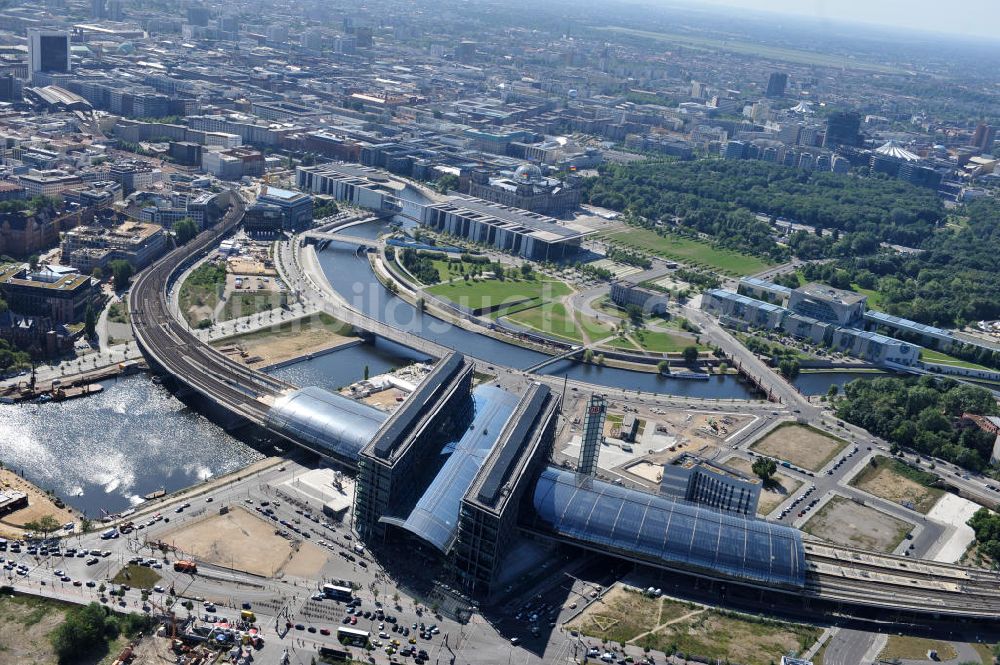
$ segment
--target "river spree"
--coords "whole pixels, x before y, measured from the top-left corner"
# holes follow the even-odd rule
[[[0,405],[0,458],[4,465],[19,472],[43,489],[48,489],[91,518],[100,517],[102,510],[115,513],[139,502],[143,495],[162,488],[169,492],[244,467],[264,456],[231,436],[141,374],[104,383],[105,390],[97,395],[59,403]]]
[[[319,261],[331,286],[355,307],[375,319],[476,357],[502,365],[521,369],[532,366],[548,357],[544,354],[469,331],[417,310],[407,302],[387,291],[377,280],[366,258],[357,256],[352,247],[337,242],[332,244],[319,254]],[[734,376],[714,377],[707,381],[660,377],[653,373],[638,372],[608,367],[597,367],[573,361],[562,361],[545,368],[544,373],[592,383],[602,386],[624,388],[701,398],[750,399],[751,390]],[[368,224],[352,228],[352,233],[365,229]]]

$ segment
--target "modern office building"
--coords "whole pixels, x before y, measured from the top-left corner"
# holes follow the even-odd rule
[[[258,204],[277,207],[281,213],[282,226],[280,230],[287,231],[299,231],[309,228],[312,222],[313,214],[313,199],[310,195],[295,191],[269,186],[263,186],[257,200]]]
[[[759,478],[750,477],[731,469],[713,463],[693,455],[685,454],[664,465],[660,487],[660,493],[665,496],[716,508],[723,511],[736,513],[752,517],[756,515],[762,483]]]
[[[838,289],[819,283],[810,283],[791,291],[788,302],[788,309],[803,316],[843,326],[854,326],[861,324],[866,308],[866,296],[850,291]]]
[[[972,136],[971,145],[986,153],[990,152],[994,143],[996,134],[996,128],[981,121],[977,126]]]
[[[781,330],[794,337],[806,339],[878,364],[914,365],[919,359],[919,348],[912,344],[862,329],[867,318],[864,308],[864,296],[820,285],[808,285],[790,291],[788,308],[721,289],[714,289],[703,294],[701,308],[717,316],[725,323],[738,326]]]
[[[82,226],[63,233],[61,245],[62,261],[85,273],[90,273],[95,268],[105,269],[112,260],[127,260],[137,271],[146,267],[162,254],[166,248],[167,238],[164,229],[160,225],[135,222],[127,222],[111,230],[98,226]]]
[[[729,140],[722,145],[720,149],[720,155],[723,159],[730,160],[737,160],[744,159],[746,155],[747,144],[742,141],[733,140]]]
[[[265,169],[265,159],[261,152],[247,148],[240,147],[226,150],[203,150],[201,166],[203,170],[223,180],[238,180],[245,176],[256,177],[263,176]]]
[[[738,322],[752,326],[773,329],[780,327],[783,319],[787,313],[786,309],[778,305],[721,289],[714,289],[703,293],[701,308],[718,317],[725,322],[730,321]]]
[[[792,289],[772,282],[753,277],[745,277],[740,280],[737,290],[739,294],[776,304],[784,304],[788,302]]]
[[[577,468],[578,473],[586,475],[595,475],[597,471],[600,448],[604,440],[604,426],[607,413],[607,404],[604,396],[592,394],[585,412],[582,431],[579,458]]]
[[[470,397],[473,368],[460,353],[453,352],[440,361],[435,368],[400,407],[385,421],[359,455],[354,514],[354,527],[361,537],[371,542],[381,542],[385,539],[387,519],[405,520],[426,487],[420,483],[437,468],[442,441],[467,429],[471,419]]]
[[[932,349],[947,351],[954,343],[972,343],[969,339],[959,341],[951,331],[906,319],[875,310],[867,310],[864,315],[864,329],[872,331],[881,331],[899,334],[908,339],[914,339],[922,345]]]
[[[249,206],[246,210],[243,221],[243,228],[250,235],[255,237],[266,236],[274,236],[280,233],[284,226],[284,216],[280,207],[270,204],[257,202]]]
[[[495,591],[506,553],[518,534],[518,518],[522,506],[551,455],[555,432],[558,403],[545,385],[534,383],[523,395],[462,499],[454,551],[455,566],[459,573],[464,591],[475,596],[489,596]]]
[[[783,97],[787,88],[788,78],[788,74],[783,72],[772,72],[769,77],[765,94],[771,98]]]
[[[67,73],[71,71],[71,61],[70,36],[67,31],[55,30],[29,29],[28,34],[29,58],[30,70],[33,79],[35,73]]]
[[[11,310],[17,313],[51,318],[55,323],[70,323],[83,321],[88,305],[96,305],[100,295],[96,282],[86,275],[81,274],[72,269],[59,266],[45,266],[32,272],[26,265],[15,265],[0,273],[0,298],[6,301]]]
[[[475,243],[479,243],[532,260],[545,261],[558,261],[575,255],[579,250],[582,239],[591,232],[587,227],[570,222],[561,222],[553,218],[468,197],[453,197],[446,202],[423,206],[421,224],[431,229],[448,233]]]
[[[624,308],[633,305],[640,307],[645,315],[661,315],[667,312],[667,308],[669,304],[669,296],[665,294],[622,281],[612,283],[610,291],[610,299],[617,305]]]
[[[77,175],[54,170],[31,172],[17,176],[19,184],[25,188],[28,198],[40,196],[55,196],[60,194],[65,190],[81,184],[83,180]]]
[[[403,186],[377,169],[369,167],[339,163],[328,163],[314,166],[299,166],[296,170],[296,187],[303,191],[331,196],[337,200],[376,211],[399,211],[401,205],[396,199]]]
[[[857,112],[849,111],[837,111],[830,114],[827,119],[827,123],[824,146],[830,149],[843,145],[848,146],[857,146],[861,144],[860,128],[861,118]]]

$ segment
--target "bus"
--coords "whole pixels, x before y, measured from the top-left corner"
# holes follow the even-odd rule
[[[340,642],[346,645],[350,645],[363,647],[368,644],[370,635],[368,631],[363,630],[351,627],[342,626],[337,628],[337,637]]]
[[[328,598],[340,601],[347,602],[351,601],[353,597],[353,590],[349,587],[330,584],[324,584],[322,589],[325,596]]]

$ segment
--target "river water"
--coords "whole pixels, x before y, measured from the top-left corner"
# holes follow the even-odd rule
[[[49,489],[91,518],[101,516],[101,511],[116,512],[138,503],[143,495],[162,488],[169,492],[240,468],[264,457],[189,408],[143,374],[104,382],[105,391],[100,394],[59,403],[0,405],[0,460],[42,488]]]
[[[380,321],[484,360],[521,369],[531,366],[547,358],[545,354],[474,333],[417,310],[407,302],[387,291],[377,280],[366,258],[357,256],[352,246],[332,242],[318,257],[330,285],[357,309]],[[713,377],[707,381],[659,377],[655,374],[595,366],[568,360],[553,364],[543,370],[547,375],[562,376],[599,385],[702,398],[747,399],[751,397],[750,389],[734,376]],[[350,229],[353,235],[377,233],[378,227],[363,225]]]
[[[369,369],[369,376],[374,376],[394,370],[411,362],[430,360],[426,357],[410,349],[378,337],[375,344],[362,343],[269,371],[267,373],[297,386],[317,386],[334,391],[363,379],[365,367]]]
[[[823,395],[827,393],[831,385],[836,385],[842,389],[844,385],[854,380],[866,380],[888,375],[886,373],[866,372],[836,372],[806,372],[800,373],[793,383],[803,395]]]

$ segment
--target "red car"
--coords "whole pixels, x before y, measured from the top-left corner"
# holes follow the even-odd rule
[[[321,628],[319,631],[321,635],[328,636],[331,634],[330,630],[325,628]]]
[[[351,619],[351,623],[352,625],[356,625],[357,623],[357,618],[356,616],[352,616]]]

